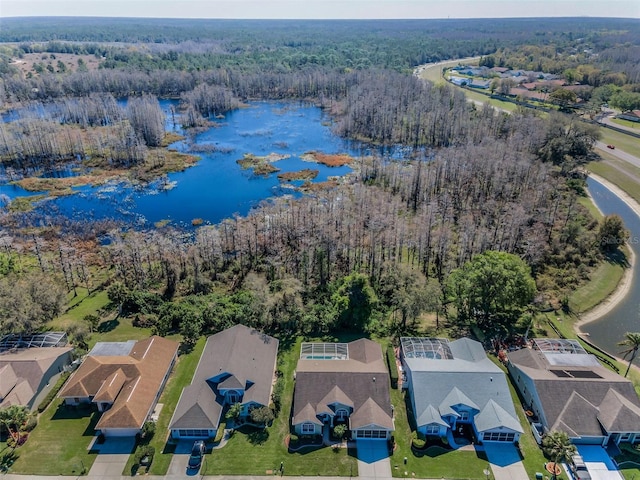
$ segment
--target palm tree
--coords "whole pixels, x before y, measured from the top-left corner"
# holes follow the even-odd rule
[[[624,351],[620,352],[625,360],[630,357],[629,361],[624,377],[626,378],[630,369],[631,365],[637,354],[640,347],[640,333],[625,332],[625,340],[618,342],[618,345],[627,347]]]
[[[15,441],[18,446],[20,439],[20,431],[22,427],[27,421],[29,419],[30,413],[27,407],[18,405],[12,405],[0,410],[0,425],[4,425],[10,435]]]
[[[542,443],[543,450],[548,456],[554,460],[555,464],[553,471],[553,479],[556,479],[556,466],[564,461],[569,461],[572,456],[576,454],[576,447],[571,442],[567,433],[562,431],[554,431],[544,436]]]

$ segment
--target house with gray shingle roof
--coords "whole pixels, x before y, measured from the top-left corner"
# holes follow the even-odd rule
[[[537,417],[545,432],[560,430],[566,432],[575,444],[635,443],[640,440],[640,401],[631,382],[600,364],[596,357],[586,352],[576,340],[558,339],[534,339],[531,346],[508,354],[508,370],[526,405]]]
[[[235,325],[208,338],[194,375],[191,385],[184,388],[170,423],[171,434],[173,438],[209,438],[215,436],[224,410],[227,406],[237,403],[242,404],[241,419],[248,418],[252,409],[270,405],[279,342],[275,338],[243,325]]]
[[[303,343],[297,367],[292,420],[292,425],[297,435],[319,435],[338,424],[347,424],[353,439],[388,439],[394,429],[393,411],[390,399],[390,383],[388,370],[384,361],[380,345],[368,339],[361,339],[348,343]]]
[[[57,380],[57,376],[71,364],[72,358],[71,354],[72,348],[65,346],[45,347],[33,346],[29,348],[14,348],[0,353],[0,409],[13,405],[22,405],[32,409],[36,407],[41,399]]]
[[[406,377],[403,387],[408,389],[418,432],[423,435],[447,437],[451,445],[456,446],[452,433],[463,425],[471,425],[478,442],[517,442],[522,431],[510,394],[506,377],[502,370],[489,359],[480,343],[465,337],[451,342],[447,339],[403,337],[401,341],[401,358]]]

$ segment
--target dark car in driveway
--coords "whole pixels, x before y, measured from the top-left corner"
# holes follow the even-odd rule
[[[194,442],[188,462],[188,469],[193,470],[201,468],[203,458],[205,451],[205,444],[203,440],[199,440]]]

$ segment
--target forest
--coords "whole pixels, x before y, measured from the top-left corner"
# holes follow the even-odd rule
[[[86,19],[78,23],[63,18],[29,20],[3,19],[0,34],[0,107],[6,111],[21,108],[18,118],[0,123],[0,157],[4,178],[20,182],[62,165],[87,168],[89,182],[105,170],[144,181],[195,161],[165,150],[168,142],[158,98],[179,98],[177,118],[188,131],[186,142],[214,118],[256,99],[314,103],[331,116],[333,130],[340,136],[379,145],[404,145],[409,153],[401,160],[374,156],[358,158],[350,179],[298,198],[271,198],[248,215],[186,232],[170,226],[146,230],[118,222],[60,217],[3,197],[1,218],[0,283],[0,333],[39,330],[64,309],[64,297],[79,288],[106,290],[115,309],[160,334],[179,332],[191,345],[200,335],[242,323],[281,333],[327,334],[340,328],[395,336],[424,330],[420,320],[427,314],[461,334],[476,326],[489,334],[503,334],[528,323],[532,309],[561,308],[570,291],[586,281],[608,252],[613,239],[624,239],[624,227],[609,219],[600,224],[579,202],[586,185],[581,165],[595,158],[592,148],[598,137],[597,128],[560,113],[541,116],[524,108],[508,114],[468,102],[459,90],[426,82],[410,75],[416,65],[446,59],[495,54],[500,49],[531,45],[588,45],[609,61],[609,70],[635,82],[637,63],[606,53],[619,44],[639,45],[638,21],[619,19],[586,19],[348,22],[265,22]],[[505,303],[488,305],[465,287],[479,270],[468,266],[483,258],[487,279],[508,268],[522,287]],[[60,54],[95,57],[98,68],[87,69],[88,58],[72,68],[59,66],[22,73],[15,62],[31,54],[55,66]],[[77,342],[85,343],[93,328],[91,323],[69,327]]]

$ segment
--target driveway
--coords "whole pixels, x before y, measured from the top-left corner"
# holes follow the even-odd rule
[[[200,470],[187,470],[188,461],[194,441],[195,440],[180,440],[176,446],[167,474],[168,477],[172,476],[183,477],[186,475],[190,476],[194,476],[198,475]],[[208,454],[205,454],[203,465],[205,464],[209,456]]]
[[[357,454],[358,474],[359,479],[363,480],[388,479],[392,479],[390,461],[388,453],[388,445],[386,440],[357,440],[356,443]]]
[[[520,480],[528,478],[526,471],[522,463],[522,460],[519,452],[515,445],[508,443],[503,444],[490,442],[484,442],[484,450],[488,459],[494,480]]]
[[[580,455],[582,456],[586,466],[593,480],[623,480],[623,476],[618,470],[615,464],[607,452],[603,447],[596,445],[578,445],[577,448]]]
[[[92,449],[100,451],[99,452],[90,470],[89,475],[95,478],[104,477],[119,477],[123,475],[123,471],[130,455],[135,445],[135,438],[131,437],[125,437],[121,438],[115,437],[108,437],[103,444],[98,445],[94,443]]]

